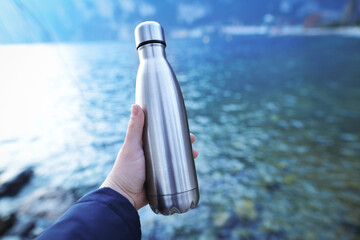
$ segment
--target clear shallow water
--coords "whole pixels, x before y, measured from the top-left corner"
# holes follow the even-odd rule
[[[182,89],[189,116],[190,130],[198,136],[195,146],[201,154],[196,161],[201,198],[198,208],[185,214],[166,217],[154,215],[148,206],[140,211],[144,239],[214,239],[218,238],[295,239],[353,239],[359,235],[360,223],[360,124],[360,45],[360,39],[336,37],[284,37],[278,38],[256,37],[240,37],[228,42],[213,38],[206,46],[198,39],[169,41],[167,51],[169,60],[175,70]],[[138,59],[133,43],[92,43],[94,44],[18,45],[0,46],[0,106],[2,110],[0,125],[0,169],[31,165],[35,166],[36,175],[29,186],[22,192],[15,202],[20,205],[25,196],[38,188],[58,186],[84,193],[98,187],[109,171],[124,138],[131,105],[134,101],[135,83]],[[2,206],[17,208],[16,204],[8,205],[3,201]]]

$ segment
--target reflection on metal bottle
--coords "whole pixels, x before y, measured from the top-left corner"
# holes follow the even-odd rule
[[[145,113],[145,122],[143,138],[144,148],[146,163],[146,181],[147,197],[152,210],[156,213],[160,213],[164,215],[170,215],[174,213],[183,213],[197,206],[199,199],[199,195],[197,179],[193,155],[185,106],[180,88],[174,73],[166,58],[165,49],[165,39],[162,27],[156,22],[148,22],[140,23],[135,30],[135,39],[140,61],[136,83],[136,103],[142,107]]]

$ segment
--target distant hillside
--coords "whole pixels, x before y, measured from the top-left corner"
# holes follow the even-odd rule
[[[152,1],[134,0],[76,0],[72,1],[54,0],[50,1],[44,0],[0,0],[0,43],[15,42],[62,41],[81,41],[127,39],[132,39],[133,29],[139,23],[146,20],[155,20],[160,22],[167,31],[182,28],[192,28],[200,26],[245,25],[289,25],[304,24],[307,20],[311,24],[340,22],[343,18],[345,5],[348,1],[342,0],[253,0],[249,1],[229,0],[217,0],[211,1],[199,0],[195,1],[185,0],[180,2],[173,0],[156,0]],[[359,4],[355,4],[356,8],[356,14],[359,15]]]

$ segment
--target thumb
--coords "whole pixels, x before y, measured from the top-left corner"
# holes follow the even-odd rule
[[[141,146],[142,142],[142,138],[144,122],[144,113],[142,109],[139,105],[135,104],[131,106],[131,115],[128,127],[124,144],[128,148],[132,149],[130,148]]]

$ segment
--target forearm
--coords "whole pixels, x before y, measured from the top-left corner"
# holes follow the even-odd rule
[[[137,211],[129,201],[117,192],[109,188],[102,188],[85,196],[78,201],[53,225],[42,234],[39,236],[38,240],[51,239],[51,240],[62,239],[81,239],[85,240],[92,239],[141,239],[141,233],[139,217]]]

